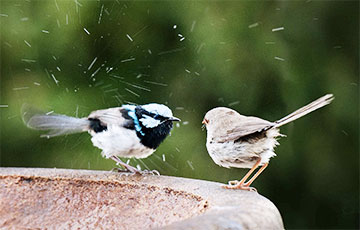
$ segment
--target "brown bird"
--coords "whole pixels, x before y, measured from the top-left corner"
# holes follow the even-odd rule
[[[320,98],[288,115],[281,119],[274,122],[267,121],[257,117],[247,116],[242,115],[235,111],[229,108],[221,107],[214,108],[207,112],[202,123],[206,126],[207,132],[207,137],[206,146],[209,154],[215,163],[223,167],[230,168],[230,167],[239,168],[250,168],[249,172],[239,181],[229,181],[228,185],[222,187],[229,189],[239,189],[256,191],[255,188],[250,187],[251,184],[267,166],[271,157],[275,157],[274,148],[279,144],[276,138],[284,136],[279,131],[279,127],[295,120],[330,103],[334,98],[332,94],[328,94]],[[258,166],[262,166],[251,179],[245,182],[256,169]]]

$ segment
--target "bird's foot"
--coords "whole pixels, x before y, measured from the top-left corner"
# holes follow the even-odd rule
[[[132,168],[114,168],[110,171],[115,172],[122,173],[122,175],[128,174],[129,175],[155,175],[159,176],[161,174],[156,170],[144,170],[142,171],[130,166]]]
[[[238,184],[240,182],[237,180],[231,180],[233,181],[229,181],[228,184],[229,186],[233,186]]]
[[[121,169],[117,168],[112,169],[113,173],[114,172],[124,173],[121,175],[127,175],[125,174],[133,175],[137,174],[138,175],[160,175],[160,173],[156,170],[146,170],[142,171],[128,164],[123,162],[119,157],[115,156],[111,156],[110,158],[114,160],[117,163],[115,164],[122,167]]]
[[[142,170],[144,171],[140,171],[138,172],[142,175],[155,175],[153,176],[157,175],[155,176],[160,176],[160,173],[156,170]]]
[[[114,168],[110,171],[113,172],[115,172],[120,174],[122,176],[131,176],[137,174],[137,171],[131,171],[127,169],[121,168]]]
[[[226,189],[235,189],[244,190],[248,191],[257,192],[256,188],[244,185],[243,183],[236,183],[236,181],[229,181],[228,184],[230,185],[223,185],[222,187]]]

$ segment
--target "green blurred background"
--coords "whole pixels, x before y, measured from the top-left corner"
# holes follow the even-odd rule
[[[327,93],[333,93],[336,98],[332,104],[282,128],[282,133],[287,135],[276,150],[278,155],[254,184],[260,193],[274,202],[282,214],[287,229],[355,228],[359,227],[359,59],[359,1],[266,1],[262,2],[240,1],[186,1],[182,2],[144,1],[41,1],[26,0],[22,1],[0,1],[1,42],[1,82],[0,94],[1,167],[48,167],[82,169],[111,170],[115,162],[101,158],[100,151],[92,146],[89,135],[85,133],[50,139],[39,139],[40,133],[26,128],[21,120],[20,111],[22,103],[30,103],[43,110],[75,116],[87,116],[92,110],[118,106],[124,103],[142,104],[151,102],[166,103],[182,121],[152,156],[144,160],[131,160],[131,164],[159,170],[161,174],[223,182],[241,178],[247,170],[221,168],[213,163],[205,148],[206,132],[201,130],[201,122],[205,112],[216,106],[228,106],[246,115],[254,115],[273,121]],[[283,30],[271,31],[282,26]]]

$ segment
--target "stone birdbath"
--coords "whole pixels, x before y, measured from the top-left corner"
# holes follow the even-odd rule
[[[199,230],[226,229],[285,229],[279,212],[272,202],[255,192],[238,190],[227,190],[222,188],[220,183],[166,176],[146,175],[130,175],[106,171],[30,168],[0,168],[0,229],[176,229],[195,229]]]

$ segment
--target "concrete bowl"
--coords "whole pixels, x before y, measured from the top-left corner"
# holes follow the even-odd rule
[[[144,176],[124,174],[106,171],[29,168],[0,168],[0,228],[9,229],[131,229],[256,229],[283,229],[283,223],[279,212],[272,202],[255,192],[223,189],[219,183],[190,179],[165,176],[144,175]]]

